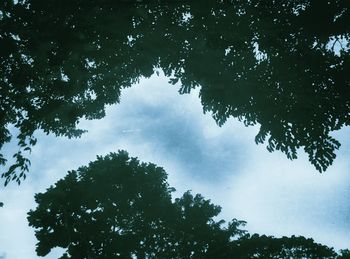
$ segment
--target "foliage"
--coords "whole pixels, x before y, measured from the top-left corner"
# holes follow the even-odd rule
[[[141,78],[151,76],[156,69],[162,69],[172,84],[181,83],[179,93],[189,93],[194,88],[199,87],[201,101],[205,112],[210,112],[220,126],[230,117],[238,118],[247,125],[260,125],[260,131],[256,137],[256,143],[266,143],[269,151],[280,150],[290,159],[296,159],[298,149],[303,148],[308,155],[311,163],[322,173],[332,163],[340,143],[329,134],[349,124],[350,95],[349,86],[349,61],[350,13],[349,2],[345,0],[304,0],[279,2],[271,0],[233,1],[207,0],[201,1],[121,0],[85,1],[21,0],[15,5],[12,0],[5,0],[0,3],[0,148],[11,139],[13,132],[9,130],[12,125],[20,131],[17,137],[20,150],[15,155],[16,162],[2,175],[7,183],[11,180],[22,181],[29,166],[27,154],[36,142],[34,135],[36,128],[48,133],[73,137],[79,137],[84,131],[76,127],[81,119],[98,119],[103,117],[105,104],[118,103],[121,89],[130,86]],[[0,154],[0,163],[6,165],[6,157]]]
[[[333,249],[321,244],[315,243],[313,239],[309,238],[309,239],[301,236],[297,237],[296,236],[277,238],[270,236],[254,234],[254,235],[242,238],[236,242],[236,255],[241,258],[316,258],[314,259],[338,258],[337,255]]]
[[[311,239],[296,236],[277,238],[269,236],[249,235],[246,231],[241,229],[245,222],[234,219],[227,224],[222,220],[214,220],[220,213],[221,208],[211,203],[199,194],[193,196],[189,191],[184,193],[181,198],[172,199],[171,194],[175,189],[168,186],[166,173],[162,168],[150,163],[141,163],[135,158],[130,158],[125,150],[117,153],[112,153],[74,171],[68,172],[67,176],[52,186],[44,193],[36,194],[35,199],[38,204],[37,208],[28,213],[29,225],[35,228],[36,236],[38,240],[36,251],[39,256],[46,256],[54,246],[66,249],[63,258],[136,258],[193,258],[336,258],[337,255],[332,248],[316,243]]]
[[[163,169],[153,164],[140,163],[136,158],[130,158],[125,150],[118,153],[112,153],[104,157],[98,157],[97,161],[90,163],[88,167],[81,167],[76,171],[70,171],[66,177],[58,182],[44,193],[36,194],[35,199],[39,205],[34,211],[30,211],[28,218],[30,225],[36,228],[36,236],[39,241],[37,248],[38,255],[43,256],[49,253],[56,246],[66,248],[67,253],[61,258],[112,258],[116,257],[129,258],[134,255],[140,258],[150,257],[165,258],[177,258],[200,257],[206,253],[215,253],[214,248],[223,243],[227,243],[230,237],[244,233],[237,228],[243,223],[239,221],[234,221],[226,228],[222,228],[223,221],[216,222],[212,219],[220,213],[220,207],[214,205],[199,195],[193,196],[188,192],[181,197],[172,202],[170,193],[175,190],[169,187],[166,181],[166,174]]]
[[[348,249],[343,249],[345,250],[340,250],[340,255],[336,258],[343,259],[349,259],[350,257],[350,250]]]

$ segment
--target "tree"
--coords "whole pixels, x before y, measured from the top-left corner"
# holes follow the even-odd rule
[[[37,142],[33,135],[36,129],[41,129],[45,132],[72,137],[80,136],[84,131],[77,128],[80,118],[97,119],[104,117],[104,105],[118,103],[121,89],[130,86],[141,78],[150,76],[158,69],[162,69],[172,84],[181,82],[180,93],[190,93],[192,89],[199,87],[201,101],[205,112],[211,112],[218,125],[222,125],[230,117],[238,118],[247,125],[260,125],[260,131],[254,140],[258,143],[267,142],[268,151],[281,150],[290,159],[295,159],[299,148],[304,149],[313,165],[322,173],[332,163],[340,143],[329,134],[349,124],[350,95],[349,90],[349,34],[350,10],[348,0],[327,1],[305,0],[277,2],[272,0],[268,1],[170,1],[152,0],[86,1],[20,0],[16,5],[10,0],[6,0],[1,3],[0,33],[1,56],[0,147],[11,139],[10,124],[19,129],[18,142],[20,149],[15,155],[16,162],[3,175],[6,184],[12,179],[20,182],[28,171],[29,161],[25,154]],[[5,165],[6,159],[2,154],[0,162]]]
[[[35,199],[38,204],[37,208],[28,213],[29,225],[35,228],[35,234],[38,240],[36,251],[39,256],[46,256],[53,247],[60,247],[67,250],[61,258],[131,258],[135,256],[139,258],[289,258],[335,258],[336,254],[333,249],[316,243],[311,239],[307,239],[303,237],[290,237],[276,238],[269,236],[249,235],[246,231],[241,229],[245,222],[234,219],[226,225],[223,220],[217,221],[213,219],[219,215],[221,208],[211,203],[199,194],[194,196],[189,192],[185,192],[182,197],[173,200],[171,194],[175,189],[168,186],[166,173],[162,168],[150,163],[141,163],[135,158],[130,158],[125,150],[117,153],[112,153],[74,171],[70,171],[64,179],[60,180],[46,191],[35,195]]]
[[[172,202],[170,193],[175,190],[169,187],[166,181],[166,174],[163,169],[153,164],[140,163],[136,158],[129,158],[128,153],[123,150],[97,159],[86,167],[81,167],[76,171],[70,171],[67,176],[45,192],[35,196],[36,201],[39,205],[35,210],[28,213],[29,224],[37,229],[36,236],[39,241],[36,251],[38,255],[43,256],[49,253],[51,249],[57,246],[66,249],[66,254],[61,258],[130,258],[133,254],[139,258],[151,257],[164,258],[174,258],[199,257],[219,244],[227,242],[231,237],[243,233],[238,228],[242,223],[238,221],[233,221],[228,228],[222,228],[223,221],[216,222],[212,219],[220,213],[220,208],[212,204],[199,195],[193,196],[188,192],[182,197]]]
[[[235,254],[238,255],[238,258],[312,258],[316,259],[337,258],[339,256],[333,249],[321,244],[315,243],[313,239],[309,238],[309,239],[301,236],[297,237],[295,236],[278,238],[271,236],[254,234],[252,235],[248,235],[235,242],[234,249]]]
[[[340,254],[338,258],[341,259],[339,258],[344,259],[349,259],[350,257],[350,250],[348,249],[343,249],[345,250],[340,250]]]

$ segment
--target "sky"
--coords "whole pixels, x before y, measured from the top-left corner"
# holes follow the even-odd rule
[[[26,215],[29,210],[35,208],[34,194],[45,190],[67,174],[68,170],[76,169],[96,159],[96,155],[103,155],[123,149],[128,151],[131,157],[138,157],[140,161],[151,162],[163,167],[168,174],[168,183],[177,190],[174,196],[179,197],[187,190],[200,194],[223,208],[219,217],[229,221],[233,218],[247,221],[246,229],[250,232],[278,236],[302,235],[337,249],[350,248],[350,187],[349,158],[350,150],[350,128],[345,128],[333,134],[342,144],[334,164],[323,174],[318,173],[309,162],[307,156],[300,150],[298,160],[289,161],[284,154],[277,152],[269,153],[264,144],[256,145],[253,139],[259,130],[258,126],[246,127],[234,118],[229,119],[222,127],[217,126],[210,113],[204,115],[197,90],[185,95],[178,95],[179,85],[169,85],[167,77],[154,75],[129,88],[122,91],[120,104],[107,107],[107,114],[104,119],[91,121],[81,121],[80,127],[89,131],[79,139],[70,139],[37,133],[38,141],[30,157],[32,164],[27,179],[19,186],[14,183],[0,189],[0,201],[4,201],[4,207],[0,209],[0,259],[38,258],[35,253],[36,240],[33,229],[28,226]],[[62,254],[62,250],[56,248],[44,258],[57,258]],[[4,151],[10,154],[17,148],[11,143]]]

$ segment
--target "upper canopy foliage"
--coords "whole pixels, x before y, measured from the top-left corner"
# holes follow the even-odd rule
[[[24,155],[37,140],[32,135],[37,128],[45,132],[72,137],[79,136],[83,131],[76,127],[81,118],[94,119],[103,118],[105,105],[118,102],[121,89],[130,86],[142,77],[149,77],[160,67],[169,78],[171,83],[181,82],[180,93],[188,93],[196,87],[200,87],[200,96],[204,111],[212,112],[215,119],[220,126],[230,117],[238,118],[247,125],[261,124],[260,131],[256,137],[257,144],[267,142],[268,151],[281,150],[291,159],[296,159],[298,148],[303,148],[308,155],[311,163],[322,173],[331,164],[340,145],[329,133],[349,124],[350,100],[349,70],[350,2],[345,0],[251,1],[222,1],[218,0],[178,1],[145,0],[141,1],[122,0],[116,1],[72,0],[21,0],[15,5],[12,0],[2,0],[0,5],[0,148],[11,139],[10,125],[14,125],[19,130],[18,141],[20,149],[15,155],[16,162],[4,175],[6,183],[12,179],[20,182],[28,168],[29,161]],[[1,154],[0,163],[5,164],[7,159]]]
[[[74,171],[70,171],[66,177],[52,186],[44,193],[36,194],[35,199],[38,204],[37,208],[28,213],[29,224],[36,229],[36,235],[38,242],[36,251],[39,256],[45,256],[55,247],[65,248],[65,253],[61,258],[150,258],[313,258],[336,258],[337,255],[332,248],[316,243],[311,239],[296,236],[279,238],[255,234],[251,236],[241,229],[245,222],[233,219],[227,226],[222,219],[218,221],[213,218],[219,215],[221,208],[213,204],[198,194],[194,196],[189,192],[184,193],[182,197],[172,200],[171,193],[175,189],[168,187],[166,172],[161,168],[153,164],[140,163],[136,158],[130,158],[125,150],[117,153],[112,153]]]

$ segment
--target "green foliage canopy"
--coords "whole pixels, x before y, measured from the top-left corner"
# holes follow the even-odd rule
[[[166,172],[162,168],[150,163],[141,163],[135,158],[130,158],[125,150],[117,153],[112,153],[74,171],[68,172],[67,176],[43,193],[36,194],[35,199],[38,204],[37,208],[28,213],[29,226],[34,227],[38,241],[36,251],[39,256],[46,256],[54,246],[66,249],[61,259],[68,258],[140,258],[276,258],[334,258],[338,256],[333,249],[302,237],[290,237],[276,238],[269,236],[250,235],[241,228],[246,222],[234,219],[227,224],[222,220],[215,220],[221,209],[199,194],[194,196],[189,192],[185,192],[181,198],[172,199],[171,193],[175,190],[168,185]]]
[[[121,0],[85,1],[21,0],[15,5],[12,0],[2,0],[0,6],[0,148],[12,138],[11,125],[20,130],[17,138],[20,149],[14,156],[16,161],[3,175],[7,184],[11,179],[20,182],[28,171],[29,161],[26,154],[36,142],[34,135],[35,129],[41,129],[45,132],[72,137],[80,136],[84,130],[76,128],[81,118],[98,119],[104,117],[104,105],[118,103],[121,89],[130,86],[141,78],[151,76],[157,69],[161,69],[173,84],[180,81],[179,93],[189,93],[198,86],[204,111],[211,113],[220,126],[230,117],[238,118],[247,125],[260,124],[260,131],[254,140],[258,143],[266,143],[269,151],[280,150],[290,159],[296,159],[298,149],[303,148],[308,155],[311,163],[322,173],[332,163],[340,143],[329,134],[349,124],[350,101],[349,80],[350,9],[348,0],[333,0],[264,1],[259,0],[245,1],[167,1],[155,0],[133,1]],[[6,165],[6,157],[1,153],[0,163]]]
[[[45,192],[37,194],[35,198],[39,206],[34,211],[30,211],[28,218],[30,225],[37,229],[36,236],[39,241],[37,248],[37,254],[43,256],[56,246],[66,248],[67,253],[61,258],[130,258],[134,256],[141,258],[149,257],[164,258],[180,258],[201,257],[208,253],[216,253],[215,248],[228,242],[232,236],[244,234],[238,227],[244,223],[234,219],[227,228],[222,228],[223,221],[216,222],[212,219],[219,214],[221,208],[212,204],[199,195],[194,196],[187,192],[181,197],[172,202],[171,193],[174,189],[169,187],[166,181],[167,176],[163,169],[153,164],[140,163],[136,158],[130,158],[125,151],[121,151],[117,154],[113,153],[104,157],[98,157],[97,161],[90,163],[88,167],[81,167],[76,171],[69,172],[67,176]]]

